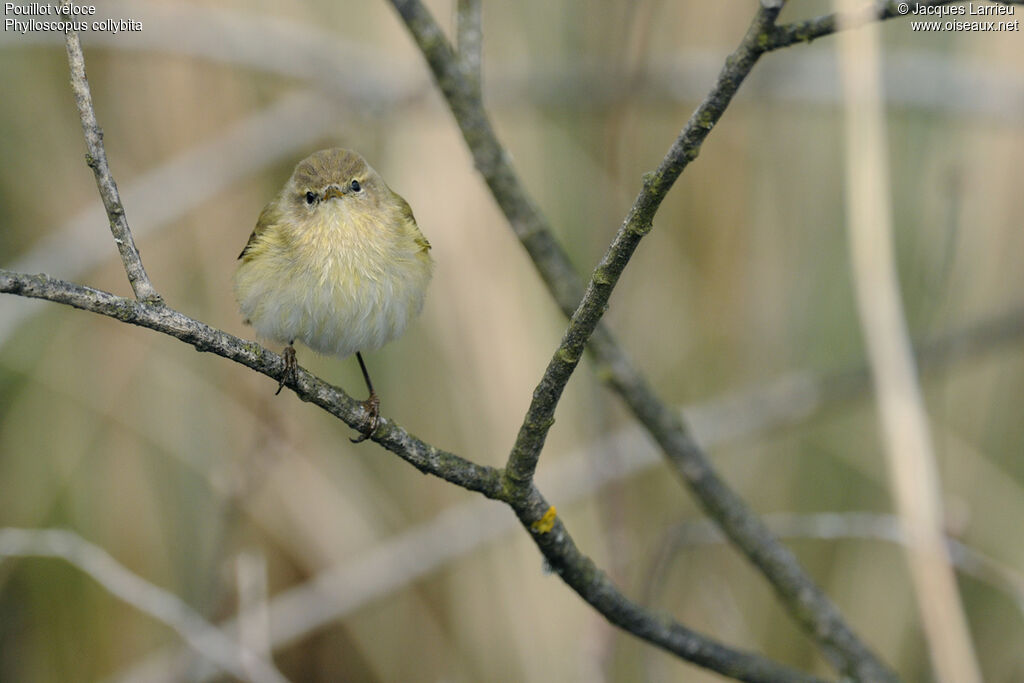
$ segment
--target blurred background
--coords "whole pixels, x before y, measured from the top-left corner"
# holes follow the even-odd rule
[[[240,637],[294,681],[721,680],[613,629],[543,566],[540,555],[506,508],[420,473],[373,444],[350,445],[346,426],[247,369],[153,332],[54,304],[0,296],[0,527],[67,528],[218,624],[247,609]],[[423,315],[402,338],[366,358],[387,415],[430,443],[491,466],[502,466],[533,391],[565,323],[497,209],[404,26],[387,2],[227,2],[104,2],[97,16],[142,21],[138,32],[82,34],[96,111],[130,224],[155,288],[179,311],[248,339],[229,286],[236,259],[261,210],[308,152],[335,144],[358,149],[412,206],[438,263]],[[842,116],[833,38],[766,55],[669,196],[612,299],[607,322],[664,399],[686,409],[718,468],[755,510],[764,513],[862,636],[910,681],[932,675],[898,536],[852,291],[844,226]],[[896,248],[906,312],[914,338],[944,344],[925,358],[922,379],[940,468],[950,535],[958,541],[959,586],[986,681],[1024,680],[1024,419],[1024,295],[1024,200],[1018,172],[1024,149],[1024,74],[1019,33],[915,33],[899,18],[882,26]],[[640,187],[640,174],[655,167],[745,32],[754,3],[529,1],[483,4],[484,94],[495,124],[521,178],[583,274],[598,261]],[[831,671],[743,558],[709,531],[692,499],[585,360],[568,387],[540,464],[539,483],[579,543],[628,595],[724,642],[827,676]],[[89,169],[60,35],[1,33],[0,267],[60,277],[130,296]],[[57,559],[27,558],[0,561],[0,680],[225,680],[164,624],[115,598],[86,574]],[[362,399],[363,387],[356,361],[321,358],[300,346],[299,363]],[[781,21],[827,13],[829,3],[793,0]],[[430,1],[431,11],[448,31],[454,26],[454,2]]]

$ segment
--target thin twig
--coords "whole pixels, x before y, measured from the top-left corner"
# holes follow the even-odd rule
[[[645,175],[640,192],[604,256],[593,272],[581,301],[570,317],[568,328],[533,395],[532,401],[508,460],[506,475],[513,485],[529,482],[532,478],[559,399],[589,340],[608,306],[611,293],[641,240],[652,229],[654,217],[666,195],[686,167],[697,155],[702,144],[727,107],[761,54],[758,44],[761,36],[772,27],[783,3],[769,8],[762,4],[739,47],[730,56],[713,89],[694,113],[655,171]]]
[[[461,64],[438,24],[422,4],[416,0],[392,0],[430,66],[435,79],[456,119],[473,157],[475,166],[484,178],[500,207],[549,288],[554,292],[557,303],[567,316],[576,308],[583,294],[583,287],[565,252],[554,238],[547,222],[525,192],[511,165],[509,156],[498,141],[490,121],[471,85],[462,77]]]
[[[893,0],[884,0],[868,3],[856,10],[832,13],[809,19],[776,26],[765,36],[764,51],[774,51],[797,43],[808,42],[833,34],[839,31],[851,29],[869,22],[904,17],[897,9],[904,3]],[[950,4],[955,0],[928,0],[910,3],[910,12],[916,7],[926,7]],[[1024,0],[991,0],[1000,4],[1024,4]]]
[[[138,175],[124,186],[124,200],[133,207],[132,232],[141,239],[222,193],[231,184],[276,162],[298,158],[336,122],[337,104],[310,91],[301,91],[281,98],[269,106],[231,125],[214,138],[199,144]],[[72,279],[110,257],[108,245],[95,237],[95,224],[103,219],[104,211],[101,200],[89,205],[42,239],[26,253],[6,265],[11,271],[58,273]],[[35,306],[0,307],[0,346],[14,333],[20,323],[34,312]]]
[[[77,32],[72,31],[67,34],[66,47],[74,96],[80,116],[88,152],[86,158],[87,164],[92,168],[109,221],[110,228],[117,246],[136,299],[154,305],[162,304],[162,298],[153,287],[145,270],[128,225],[116,185],[108,164],[102,138],[103,134],[95,115],[80,42]]]
[[[789,612],[839,669],[863,680],[893,680],[895,676],[846,624],[836,607],[804,571],[791,552],[774,539],[757,517],[718,475],[677,414],[659,399],[603,324],[597,323],[587,346],[597,360],[597,374],[619,394],[657,442],[709,515],[718,520],[731,540],[769,580]],[[457,59],[439,26],[419,0],[391,0],[425,57],[473,155],[474,163],[564,314],[573,316],[584,296],[583,286],[546,220],[527,195],[493,129],[482,103],[462,76]],[[761,53],[764,36],[782,3],[762,3],[740,48],[728,58],[716,85],[676,142],[686,162],[695,158],[702,142]],[[512,458],[506,482],[525,499],[538,452],[550,423],[562,376],[567,377],[578,362],[577,341],[569,336],[569,351],[559,348],[552,360],[552,380],[542,384],[524,424],[526,433]],[[648,179],[638,207],[627,217],[622,256],[628,257],[644,230],[647,210],[654,211],[683,166],[672,162]],[[534,506],[523,520],[531,524],[540,520],[546,510]],[[605,285],[600,267],[592,285],[609,293],[614,276]],[[617,263],[618,254],[611,254],[610,263]],[[581,319],[594,314],[581,311]]]
[[[383,416],[373,439],[425,473],[510,505],[549,563],[575,591],[610,620],[634,634],[683,658],[718,672],[744,681],[810,681],[819,680],[755,654],[736,650],[686,628],[671,619],[646,610],[624,596],[585,554],[581,553],[559,519],[553,519],[551,530],[538,529],[532,522],[540,516],[535,511],[552,509],[534,486],[528,496],[509,499],[500,470],[475,463],[421,441]],[[25,275],[0,269],[0,292],[57,302],[167,334],[204,351],[225,357],[277,380],[284,368],[284,358],[255,343],[241,339],[193,319],[164,305],[156,306],[42,275]],[[355,428],[365,423],[365,407],[344,392],[299,368],[297,380],[292,387],[299,398],[318,406]]]
[[[170,627],[194,650],[227,672],[242,679],[270,683],[287,683],[287,679],[274,667],[271,660],[260,657],[229,637],[220,629],[212,625],[175,595],[145,580],[119,563],[104,550],[69,531],[56,529],[28,529],[0,528],[0,557],[49,557],[63,559],[94,579],[113,595]]]

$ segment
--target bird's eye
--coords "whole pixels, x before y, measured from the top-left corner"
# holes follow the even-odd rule
[[[308,191],[305,195],[305,200],[308,205],[311,205],[315,203],[317,199],[317,195],[312,191]]]
[[[357,179],[353,179],[350,184],[350,189],[354,192],[361,192],[361,185]]]

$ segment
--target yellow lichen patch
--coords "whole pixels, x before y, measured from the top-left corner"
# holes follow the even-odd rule
[[[550,506],[541,519],[536,521],[531,524],[531,529],[542,534],[550,532],[554,525],[557,515],[557,511],[555,506]]]

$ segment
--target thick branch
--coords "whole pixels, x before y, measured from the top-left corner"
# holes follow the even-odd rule
[[[458,0],[456,14],[456,44],[463,70],[464,77],[477,92],[477,97],[481,97],[482,71],[482,19],[481,0]]]
[[[674,411],[658,398],[602,323],[597,323],[587,346],[596,358],[598,375],[620,394],[640,422],[646,427],[707,512],[719,523],[731,540],[770,581],[788,611],[840,669],[864,680],[894,680],[894,676],[846,624],[835,606],[803,570],[791,552],[775,540],[754,514],[718,475]],[[461,76],[458,61],[439,27],[419,0],[392,0],[428,63],[472,153],[477,168],[559,306],[569,316],[573,316],[584,296],[583,286],[547,222],[525,192],[472,87]],[[626,224],[641,228],[640,234],[625,236],[629,242],[642,236],[646,210],[653,212],[687,161],[694,159],[702,142],[755,61],[781,2],[763,3],[739,50],[728,59],[715,87],[676,142],[684,160],[676,171],[666,167],[649,179],[651,196],[627,217]],[[550,422],[559,388],[547,396],[535,394],[534,402],[552,406],[530,411],[541,419],[524,421],[529,432],[542,434],[539,442],[521,449],[526,453],[539,448]],[[536,460],[526,454],[512,458],[518,464],[506,481],[511,489],[524,492]],[[559,348],[552,362],[557,374],[568,376],[578,362],[579,354]],[[598,269],[595,280],[603,279]],[[550,382],[556,388],[560,379]]]
[[[536,488],[513,501],[506,495],[501,471],[478,464],[425,443],[383,416],[372,438],[421,471],[510,505],[549,563],[576,592],[609,620],[643,639],[702,666],[745,681],[811,681],[818,680],[757,655],[736,650],[686,628],[667,617],[651,613],[626,598],[585,554],[580,552],[565,528]],[[0,269],[0,292],[57,302],[167,334],[195,347],[198,351],[210,352],[239,363],[277,380],[284,370],[283,358],[254,342],[248,342],[189,317],[166,306],[148,304],[42,275],[24,275]],[[300,399],[313,403],[357,429],[367,420],[362,404],[335,387],[299,368],[295,385],[291,385]],[[534,523],[550,510],[550,527],[540,527]]]
[[[152,285],[144,268],[127,222],[116,184],[109,168],[103,142],[103,133],[97,122],[85,69],[84,57],[77,32],[69,32],[66,37],[66,48],[70,70],[70,78],[76,104],[79,111],[88,152],[86,156],[87,163],[93,170],[101,197],[109,220],[109,224],[134,293],[138,300],[157,305],[162,304],[162,299]]]

